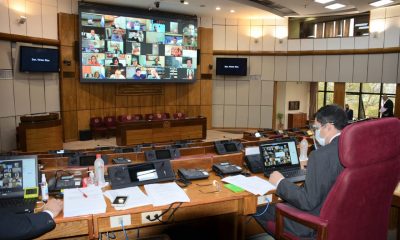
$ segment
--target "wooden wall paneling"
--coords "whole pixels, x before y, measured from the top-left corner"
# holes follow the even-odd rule
[[[213,55],[208,53],[201,53],[200,59],[201,57],[200,70],[201,74],[212,74],[212,69],[213,68],[209,67],[213,65]],[[214,66],[213,66],[214,68],[216,67]]]
[[[198,80],[197,81],[188,85],[188,105],[200,105],[201,103],[201,82],[202,81]]]
[[[115,89],[115,84],[104,84],[103,86],[103,90],[104,108],[115,108],[116,104],[115,105],[116,100],[115,95],[116,87]]]
[[[189,115],[188,112],[188,106],[184,105],[186,106],[176,106],[176,112],[181,112],[186,114],[186,116],[192,117],[192,115]]]
[[[60,45],[69,46],[74,46],[74,45],[76,34],[78,31],[74,28],[76,28],[77,15],[72,14],[60,13],[58,15],[58,36],[60,41]]]
[[[177,105],[184,106],[188,105],[188,84],[178,84],[177,87]]]
[[[335,82],[334,85],[334,103],[339,105],[340,106],[344,107],[345,95],[345,83],[341,83]]]
[[[277,81],[274,81],[274,87],[273,92],[274,90],[273,99],[273,104],[272,121],[272,127],[273,129],[277,128],[276,121],[276,116],[277,108],[276,110],[277,106],[276,108],[277,100]]]
[[[76,110],[77,108],[77,95],[76,88],[75,83],[76,85],[76,80],[73,78],[62,78],[60,82],[61,88],[61,107],[62,111],[67,111]]]
[[[77,111],[77,124],[78,124],[77,128],[78,132],[80,130],[85,130],[90,129],[90,110],[79,110],[81,111]]]
[[[141,114],[141,108],[139,107],[130,107],[128,108],[127,109],[127,114],[132,114],[130,115],[135,114]]]
[[[149,95],[144,95],[146,96],[140,96],[140,106],[144,107],[148,107],[153,106],[153,96]]]
[[[165,89],[164,97],[165,101],[165,105],[172,106],[176,106],[177,104],[177,84],[173,83],[167,83],[169,84],[165,84],[165,86],[164,91]]]
[[[156,106],[153,106],[153,113],[162,113],[166,112],[165,110],[165,106],[163,105],[160,106],[160,105]],[[171,118],[173,116],[172,114],[174,113],[170,113]],[[168,111],[167,113],[169,113]]]
[[[66,72],[71,72],[75,73],[76,69],[76,65],[79,62],[75,61],[75,47],[71,46],[63,46],[63,44],[60,48],[61,52],[60,61],[61,61],[60,67],[61,65],[61,77],[63,77],[63,73]],[[72,64],[63,64],[62,61],[68,61]],[[79,74],[75,74],[75,78],[77,79],[79,78]]]
[[[212,80],[200,80],[201,88],[201,105],[212,105]]]
[[[102,109],[104,106],[104,99],[103,88],[103,84],[95,83],[91,84],[90,85],[90,109]]]
[[[76,84],[77,90],[77,109],[80,110],[85,110],[90,109],[90,84],[78,83]]]
[[[207,129],[211,129],[212,127],[212,106],[210,105],[206,106],[201,106],[200,109],[200,115],[206,117],[207,119]]]
[[[130,112],[128,112],[128,108],[118,108],[117,106],[116,111],[116,116],[125,115],[126,115]]]
[[[62,113],[62,117],[64,133],[64,142],[74,141],[78,140],[78,129],[77,116],[77,112],[75,111],[63,111]]]
[[[143,118],[145,114],[149,114],[153,113],[153,109],[150,105],[150,107],[140,107],[140,114],[143,114]]]
[[[90,112],[90,117],[104,117],[103,110],[102,108],[97,108],[99,109],[91,109]]]
[[[396,87],[396,94],[395,103],[394,116],[396,117],[400,117],[400,84],[397,84]]]
[[[164,106],[165,104],[165,98],[164,94],[162,95],[155,95],[151,96],[153,97],[152,104],[153,102],[153,106]]]
[[[104,117],[109,116],[116,116],[116,109],[114,108],[104,108],[103,111],[103,115]]]
[[[117,108],[126,107],[128,106],[128,96],[119,96],[117,95],[115,100],[116,102],[116,106]]]
[[[212,42],[213,36],[213,29],[211,28],[199,28],[199,34],[200,48],[202,53],[208,53],[212,54],[213,50],[213,40]],[[201,61],[203,60],[202,58]]]
[[[201,110],[200,106],[187,106],[187,115],[190,116],[197,116],[201,115]]]
[[[141,106],[140,97],[142,96],[127,96],[127,105],[125,106],[130,107],[137,107]]]

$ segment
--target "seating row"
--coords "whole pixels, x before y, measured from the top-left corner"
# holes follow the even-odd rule
[[[131,122],[145,120],[149,121],[156,120],[163,120],[170,119],[170,113],[157,113],[155,114],[144,114],[144,118],[142,114],[122,115],[117,117],[113,116],[105,116],[104,118],[100,117],[92,117],[90,120],[90,127],[93,138],[100,135],[102,136],[106,135],[107,137],[115,135],[116,125],[116,121],[123,122]],[[179,112],[173,114],[173,119],[182,119],[186,118],[186,114]]]

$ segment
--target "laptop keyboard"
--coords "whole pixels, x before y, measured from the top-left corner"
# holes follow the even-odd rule
[[[282,171],[282,175],[286,178],[290,178],[299,176],[306,175],[306,169],[298,169],[294,170],[291,170],[283,172]]]
[[[37,201],[37,198],[22,199],[22,198],[20,199],[2,199],[0,202],[0,208],[16,207],[29,206],[35,205]]]

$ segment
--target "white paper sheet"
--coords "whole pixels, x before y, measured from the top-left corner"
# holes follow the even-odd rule
[[[229,183],[237,186],[244,189],[249,192],[253,193],[255,195],[265,195],[268,191],[276,189],[276,186],[275,186],[269,182],[259,177],[255,176],[250,177],[246,177],[242,175],[237,175],[235,176],[230,176],[222,179],[223,182]]]
[[[148,196],[151,200],[153,206],[161,206],[171,204],[175,202],[190,202],[190,200],[186,193],[174,182],[170,183],[154,184],[145,185],[144,187]]]
[[[64,217],[69,217],[93,214],[105,213],[107,207],[101,188],[97,187],[91,187],[87,188],[65,189],[64,192]],[[86,194],[86,197],[83,195]]]
[[[245,150],[245,156],[252,155],[256,155],[260,154],[260,150],[258,146],[256,147],[246,147]]]
[[[104,193],[105,197],[106,196],[112,203],[116,197],[119,196],[128,196],[125,206],[121,207],[113,207],[117,210],[124,210],[136,207],[148,205],[151,205],[152,203],[148,196],[143,193],[140,189],[139,187],[128,187],[130,188],[126,188],[114,190],[109,190]]]

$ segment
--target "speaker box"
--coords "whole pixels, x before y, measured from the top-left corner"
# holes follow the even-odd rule
[[[79,132],[79,139],[80,141],[84,141],[91,140],[92,139],[92,135],[90,130],[82,130],[80,131]]]

